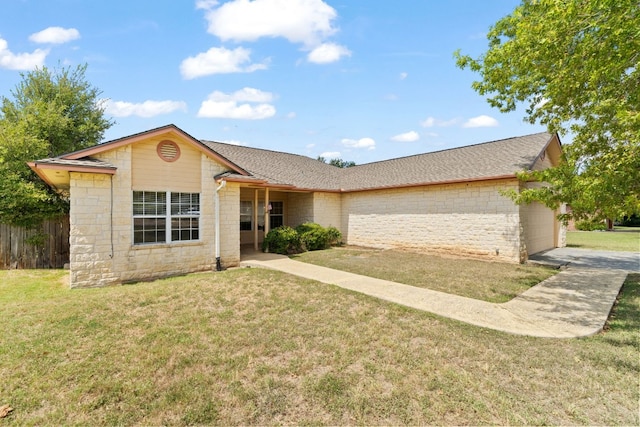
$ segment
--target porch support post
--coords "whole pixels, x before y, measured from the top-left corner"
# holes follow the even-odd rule
[[[258,241],[259,237],[258,222],[258,208],[259,194],[259,190],[256,188],[254,191],[254,200],[253,207],[254,205],[253,214],[254,234],[253,238],[254,242],[254,250],[258,252]]]
[[[264,225],[265,223],[264,230],[265,236],[270,230],[270,213],[268,209],[269,203],[269,189],[267,186],[265,189],[264,212],[265,218]]]

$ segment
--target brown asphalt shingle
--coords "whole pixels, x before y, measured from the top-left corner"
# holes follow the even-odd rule
[[[553,136],[545,132],[534,134],[400,158],[360,165],[349,168],[341,169],[308,157],[299,155],[208,141],[201,141],[214,151],[248,171],[255,177],[267,180],[271,184],[291,185],[299,188],[321,190],[337,190],[353,191],[377,188],[410,186],[414,185],[486,179],[499,177],[512,176],[518,171],[530,169],[537,158],[543,151]]]
[[[102,169],[117,169],[114,165],[104,161],[88,157],[81,159],[76,160],[64,159],[60,157],[54,158],[49,158],[38,160],[37,163],[41,165],[53,165],[69,167],[84,167]]]
[[[303,189],[330,190],[340,190],[340,178],[342,170],[306,156],[274,151],[208,141],[201,141],[207,146],[220,155],[243,168],[257,178],[263,179],[274,185],[288,185]]]

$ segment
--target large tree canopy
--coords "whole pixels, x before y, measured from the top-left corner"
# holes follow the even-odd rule
[[[0,222],[16,225],[32,226],[45,219],[68,211],[68,202],[64,196],[56,193],[45,184],[29,169],[27,162],[47,157],[51,157],[95,145],[101,140],[104,133],[113,123],[104,117],[104,111],[99,102],[100,91],[89,84],[85,79],[86,66],[79,66],[74,69],[64,68],[51,71],[45,67],[22,75],[22,80],[11,93],[13,99],[1,96],[0,121]]]
[[[573,143],[564,145],[565,161],[559,167],[521,177],[549,183],[543,188],[525,190],[513,197],[519,202],[540,201],[553,208],[564,202],[570,204],[575,218],[596,217],[618,218],[640,212],[640,3],[636,0],[524,0],[513,12],[496,23],[488,32],[489,49],[477,59],[456,52],[457,65],[480,74],[481,80],[473,83],[474,89],[502,112],[508,112],[524,105],[527,121],[546,125],[550,132],[573,136]]]

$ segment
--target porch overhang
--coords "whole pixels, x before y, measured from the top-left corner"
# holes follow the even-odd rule
[[[115,166],[103,161],[92,159],[71,160],[58,158],[50,158],[27,163],[32,170],[45,182],[52,187],[59,191],[68,191],[70,187],[70,172],[87,173],[92,173],[114,175],[118,169]]]

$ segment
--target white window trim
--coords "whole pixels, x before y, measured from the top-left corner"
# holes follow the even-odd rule
[[[254,225],[255,227],[254,220],[254,213],[253,208],[254,210],[254,205],[252,200],[241,200],[241,203],[249,203],[251,206],[251,211],[249,215],[250,218],[249,221],[252,227],[248,230],[239,230],[242,232],[249,232],[254,231]],[[240,216],[240,222],[242,222],[241,220],[243,215],[241,211]]]
[[[200,209],[197,215],[171,215],[171,197],[172,193],[187,193],[185,192],[177,192],[165,191],[165,216],[153,215],[134,215],[132,211],[131,241],[133,246],[140,247],[140,246],[161,245],[171,244],[176,245],[187,244],[201,241],[201,218]],[[164,217],[165,221],[165,241],[142,243],[135,243],[135,233],[134,218],[162,218]],[[172,240],[172,218],[198,218],[198,239],[180,240]],[[144,192],[163,193],[162,191],[133,190],[132,192]],[[191,194],[199,194],[199,209],[201,208],[201,193],[188,193]]]

